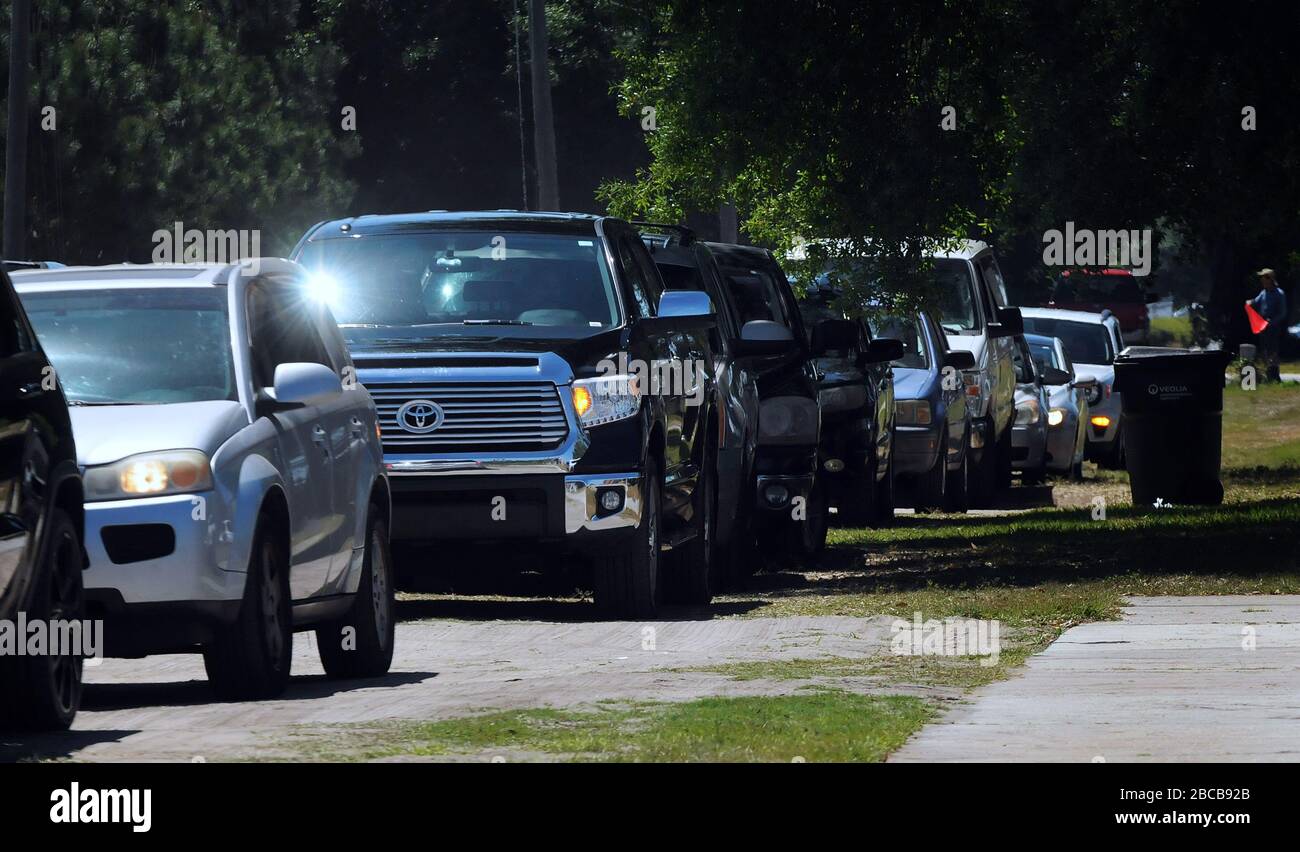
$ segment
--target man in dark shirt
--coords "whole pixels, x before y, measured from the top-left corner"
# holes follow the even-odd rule
[[[1257,335],[1257,346],[1259,354],[1264,358],[1267,366],[1267,376],[1270,381],[1280,381],[1280,344],[1287,317],[1287,303],[1285,294],[1278,285],[1274,271],[1265,267],[1257,273],[1261,283],[1261,292],[1246,303],[1257,311],[1269,324]]]

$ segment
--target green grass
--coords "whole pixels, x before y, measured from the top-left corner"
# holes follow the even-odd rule
[[[1300,384],[1263,384],[1248,392],[1233,384],[1225,389],[1223,427],[1224,434],[1222,460],[1224,469],[1253,470],[1261,468],[1276,470],[1290,469],[1300,477]]]
[[[1147,344],[1157,346],[1188,347],[1194,342],[1190,318],[1184,317],[1162,317],[1150,319],[1150,336]]]
[[[880,762],[934,715],[934,707],[921,699],[908,696],[861,695],[823,688],[773,697],[706,698],[682,703],[601,704],[597,708],[572,710],[545,708],[503,711],[433,722],[400,722],[377,726],[335,726],[327,732],[303,734],[286,744],[296,756],[329,761],[382,759],[395,756],[452,759],[531,759],[628,762],[789,762],[793,760]]]

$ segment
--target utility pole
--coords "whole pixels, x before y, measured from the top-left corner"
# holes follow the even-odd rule
[[[27,159],[27,92],[30,21],[30,0],[12,0],[10,43],[4,198],[3,256],[8,259],[25,259],[25,208],[26,196],[25,183]]]
[[[531,69],[531,84],[533,97],[535,162],[538,181],[538,209],[548,211],[559,210],[559,204],[555,137],[549,72],[548,41],[544,0],[530,0],[529,13]]]

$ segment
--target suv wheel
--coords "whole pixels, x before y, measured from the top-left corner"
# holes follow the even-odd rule
[[[938,443],[939,450],[932,468],[920,477],[916,502],[916,510],[942,510],[946,503],[946,488],[948,475],[946,459],[947,433],[946,427],[940,433]]]
[[[279,545],[266,518],[262,518],[255,535],[240,612],[234,623],[221,629],[215,641],[204,650],[205,668],[212,686],[222,697],[234,699],[270,698],[281,694],[288,685],[292,656],[292,631],[287,548]]]
[[[83,659],[81,654],[14,656],[0,659],[0,726],[26,730],[65,730],[70,727],[80,705],[82,690]],[[84,596],[82,576],[82,552],[76,527],[66,513],[56,508],[49,516],[51,530],[48,549],[36,579],[29,619],[47,622],[82,619],[84,612]]]
[[[977,508],[989,508],[993,507],[997,483],[996,456],[996,446],[993,439],[992,423],[987,418],[984,422],[984,433],[987,437],[978,460],[971,464],[970,503]]]
[[[693,510],[697,523],[696,536],[672,554],[665,568],[665,598],[668,602],[692,605],[706,605],[710,603],[720,580],[720,571],[715,563],[716,507],[716,492],[714,478],[709,472],[716,469],[707,461],[700,474],[693,502]]]
[[[970,452],[964,449],[962,462],[957,470],[948,472],[947,477],[945,500],[945,511],[959,513],[965,513],[969,507]]]
[[[595,561],[593,581],[596,606],[606,617],[632,619],[653,617],[657,613],[660,591],[661,484],[658,464],[652,460],[647,463],[642,478],[642,518],[628,546],[604,553]]]
[[[327,676],[334,679],[380,677],[390,670],[394,650],[395,620],[394,578],[386,524],[378,507],[372,503],[368,510],[367,533],[361,580],[347,617],[320,627],[316,632],[318,651]]]
[[[873,512],[875,525],[879,527],[891,526],[894,521],[894,510],[896,505],[895,492],[895,476],[893,451],[892,446],[885,476],[877,485],[875,493],[875,503]]]

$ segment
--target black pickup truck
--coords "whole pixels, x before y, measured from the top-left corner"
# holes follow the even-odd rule
[[[81,621],[84,617],[83,489],[67,404],[61,387],[28,322],[6,273],[0,271],[0,620],[13,624],[21,615],[30,625],[42,620],[52,632],[56,623]],[[67,729],[80,706],[83,662],[80,650],[58,654],[16,655],[11,652],[0,656],[0,728]]]
[[[702,293],[665,292],[661,278],[637,232],[622,220],[588,215],[502,211],[359,216],[317,224],[302,238],[292,255],[312,272],[312,286],[331,308],[351,349],[359,380],[375,398],[393,496],[393,543],[517,540],[552,544],[590,564],[596,603],[605,614],[617,617],[651,617],[660,602],[706,603],[712,595],[711,544],[716,522],[716,411],[708,337],[715,320],[711,303]]]

